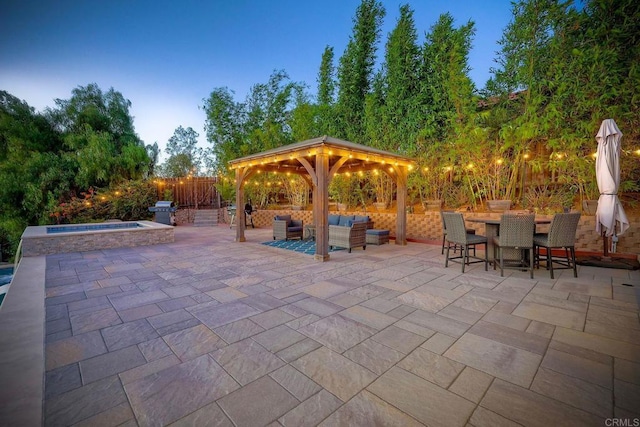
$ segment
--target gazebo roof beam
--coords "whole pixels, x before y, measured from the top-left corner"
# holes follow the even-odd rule
[[[388,172],[389,168],[394,169],[395,166],[387,164],[383,165],[374,163],[358,163],[354,164],[349,164],[341,166],[336,173],[340,174],[348,172],[353,173],[378,170],[384,170]],[[298,166],[290,165],[280,165],[266,164],[264,165],[256,166],[258,173],[277,173],[284,174],[289,173],[303,175],[308,173],[302,165]]]
[[[257,165],[274,164],[289,160],[293,160],[297,158],[307,158],[311,163],[313,157],[321,153],[328,154],[330,158],[336,157],[340,158],[345,156],[351,159],[362,160],[366,162],[396,165],[397,166],[406,166],[413,164],[412,160],[402,156],[376,149],[328,137],[322,137],[311,140],[301,142],[255,154],[231,161],[229,166],[233,169],[241,167],[252,167]]]

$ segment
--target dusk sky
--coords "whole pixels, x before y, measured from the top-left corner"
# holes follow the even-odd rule
[[[316,93],[316,80],[322,53],[326,45],[334,47],[336,65],[351,35],[352,22],[359,0],[327,0],[323,1],[287,0],[261,1],[257,0],[165,1],[112,0],[107,2],[72,0],[10,0],[0,3],[0,88],[25,101],[38,110],[55,106],[54,98],[69,99],[74,88],[96,82],[105,93],[111,86],[132,102],[131,111],[138,136],[147,144],[157,142],[162,149],[178,126],[191,127],[200,134],[201,145],[205,146],[203,101],[216,87],[227,87],[235,92],[236,100],[243,102],[252,85],[266,82],[274,70],[284,69],[293,81],[306,83],[311,94]],[[421,45],[425,35],[443,12],[451,12],[457,27],[471,20],[475,22],[476,32],[470,57],[471,77],[478,88],[484,88],[499,47],[497,43],[511,18],[511,5],[509,0],[452,0],[448,1],[423,0],[410,2]],[[388,34],[395,27],[402,1],[382,1],[386,10],[378,56],[381,60]]]

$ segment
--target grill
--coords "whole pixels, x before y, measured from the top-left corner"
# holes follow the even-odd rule
[[[175,214],[177,209],[174,202],[170,201],[159,201],[152,207],[148,207],[149,211],[154,213],[155,215],[154,221],[160,223],[168,225],[176,225]]]

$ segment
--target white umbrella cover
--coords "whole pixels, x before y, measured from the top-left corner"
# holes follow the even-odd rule
[[[596,231],[606,236],[621,235],[629,228],[629,222],[617,194],[620,181],[620,158],[622,133],[613,119],[604,119],[596,136],[598,142],[596,163],[596,177],[600,195],[596,215]],[[620,222],[619,228],[616,232],[616,222]]]

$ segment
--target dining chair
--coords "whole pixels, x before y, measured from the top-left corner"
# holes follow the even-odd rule
[[[512,213],[506,213],[501,216],[500,227],[500,235],[493,238],[494,256],[494,271],[499,263],[502,278],[504,274],[504,269],[516,269],[521,270],[525,267],[530,270],[530,276],[533,280],[533,275],[534,255],[533,250],[534,246],[533,241],[535,226],[535,215],[520,213],[516,214]],[[505,249],[513,249],[518,251],[519,255],[519,259],[505,259],[504,255]],[[528,257],[525,255],[528,250]]]
[[[487,245],[488,239],[484,236],[475,234],[467,233],[464,220],[462,213],[450,212],[442,212],[443,220],[447,231],[446,238],[448,243],[446,249],[445,267],[448,267],[449,261],[456,262],[460,262],[462,266],[462,274],[465,270],[465,265],[481,262],[485,262],[485,271],[488,271],[488,256]],[[485,255],[484,259],[476,256],[475,249],[477,245],[485,245]],[[461,255],[452,257],[450,255],[450,250],[452,245],[456,246],[460,245]],[[471,249],[475,250],[473,256],[469,253]],[[476,261],[469,261],[471,257]]]
[[[446,225],[444,219],[442,215],[443,212],[454,212],[452,211],[440,211],[441,216],[442,228],[443,236],[442,243],[442,247],[441,254],[444,254],[447,232]],[[475,229],[465,227],[467,233],[470,234],[474,234],[476,233]],[[457,251],[457,245],[454,245],[454,253],[458,252]],[[474,254],[475,256],[475,251]]]
[[[575,255],[575,237],[580,217],[580,212],[571,212],[569,213],[561,213],[555,214],[551,222],[548,233],[536,233],[533,238],[535,257],[535,264],[539,267],[541,259],[540,252],[540,248],[546,248],[546,267],[550,272],[550,278],[554,279],[554,263],[561,266],[555,269],[573,269],[574,277],[577,277],[577,269]],[[564,255],[553,255],[553,249],[564,249]]]

